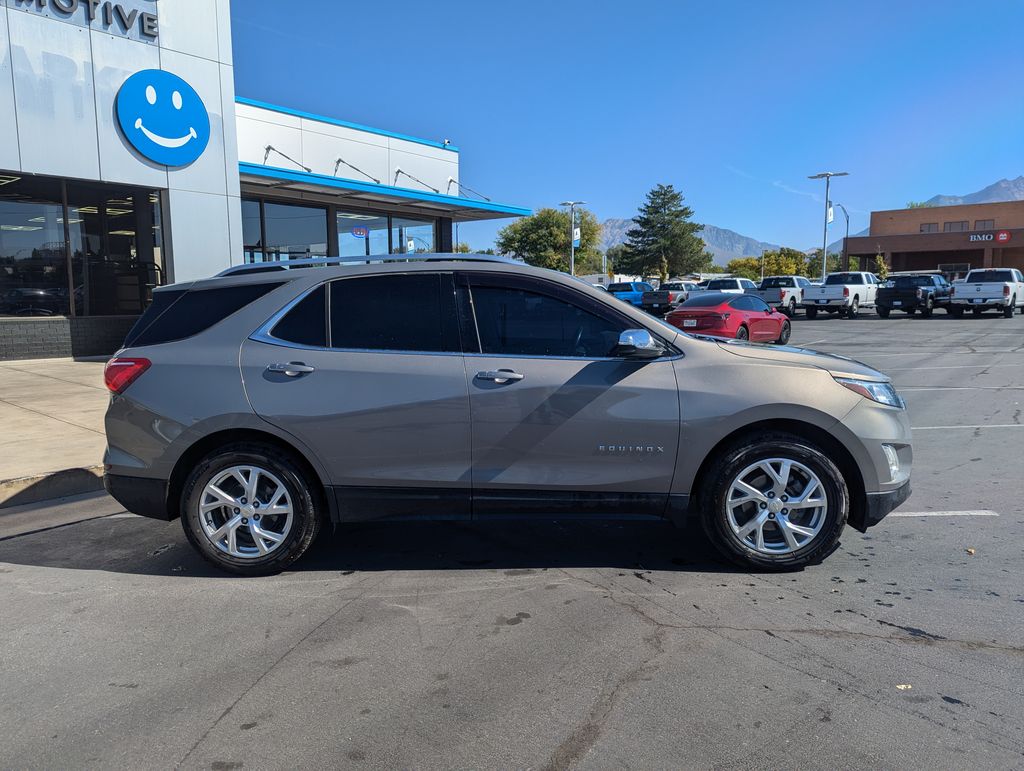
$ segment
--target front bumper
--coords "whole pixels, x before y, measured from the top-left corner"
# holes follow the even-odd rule
[[[850,521],[851,526],[862,532],[866,532],[868,528],[877,524],[892,511],[909,498],[911,491],[909,479],[899,487],[890,491],[867,493],[865,506],[862,517],[857,521]]]
[[[168,521],[173,518],[167,506],[167,484],[165,480],[105,473],[104,478],[104,486],[107,492],[129,512],[143,516]]]

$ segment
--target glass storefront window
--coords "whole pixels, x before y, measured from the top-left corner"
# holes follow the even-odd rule
[[[263,261],[263,250],[260,205],[259,200],[243,199],[241,203],[242,215],[244,262],[251,263]]]
[[[266,260],[277,260],[300,259],[327,256],[327,221],[326,208],[318,208],[287,204],[265,202],[264,207],[266,242]]]
[[[389,250],[388,237],[388,218],[384,216],[338,211],[336,215],[338,236],[339,256],[363,257],[373,255],[387,255]]]
[[[435,251],[434,224],[433,220],[422,220],[397,217],[392,217],[392,252],[397,254],[428,253]]]
[[[163,283],[162,235],[158,193],[94,184],[68,183],[68,206],[72,272],[76,315],[139,315],[151,301],[153,288]]]

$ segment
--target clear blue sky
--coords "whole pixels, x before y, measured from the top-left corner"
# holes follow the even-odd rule
[[[852,176],[836,181],[831,197],[851,210],[851,233],[865,228],[870,210],[892,208],[937,194],[964,194],[1024,171],[1024,3],[1019,0],[865,2],[609,2],[573,0],[514,3],[469,2],[232,0],[236,91],[242,95],[421,137],[451,140],[461,149],[461,181],[498,201],[537,209],[569,198],[584,199],[599,218],[633,216],[646,191],[658,182],[675,184],[701,220],[767,241],[808,248],[820,242],[822,184],[805,178],[821,170],[847,170]],[[462,225],[459,237],[478,249],[490,246],[500,222]],[[842,236],[838,218],[829,240]]]

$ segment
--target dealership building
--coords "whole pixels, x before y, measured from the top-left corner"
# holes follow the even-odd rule
[[[846,250],[848,270],[850,264],[865,270],[873,270],[876,255],[883,255],[891,271],[940,270],[951,277],[961,277],[972,268],[1009,267],[1024,270],[1024,201],[917,208],[871,212],[869,235],[849,237]]]
[[[157,285],[209,276],[237,263],[325,256],[352,256],[452,251],[455,222],[529,215],[526,209],[487,200],[460,184],[458,148],[447,142],[419,138],[235,96],[228,0],[0,0],[0,359],[107,354],[115,350]]]

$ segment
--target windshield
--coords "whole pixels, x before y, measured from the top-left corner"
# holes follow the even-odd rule
[[[679,306],[680,308],[701,307],[710,307],[719,305],[734,298],[736,296],[713,292],[707,292],[691,297]]]
[[[982,270],[978,271],[972,271],[967,277],[966,281],[971,283],[980,282],[1013,282],[1013,277],[1011,271],[1007,270]]]
[[[768,289],[788,287],[794,287],[794,279],[789,277],[775,277],[773,278],[766,278],[760,285],[760,289]]]
[[[738,279],[717,279],[709,282],[707,285],[707,290],[726,289],[733,289],[738,288]]]
[[[891,282],[894,287],[898,289],[909,289],[926,286],[932,286],[933,282],[931,276],[905,276],[894,278]]]
[[[859,274],[840,273],[827,276],[825,283],[826,286],[834,285],[855,284],[863,284],[864,282],[863,277]]]

